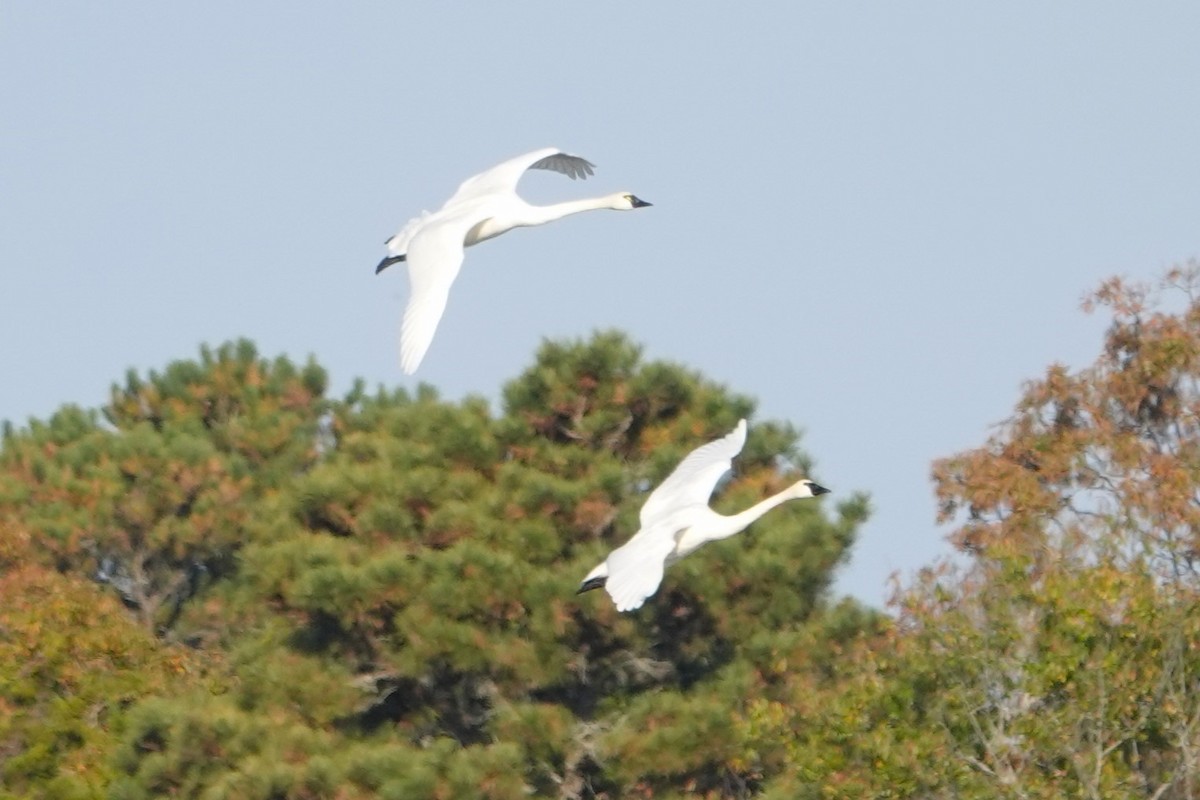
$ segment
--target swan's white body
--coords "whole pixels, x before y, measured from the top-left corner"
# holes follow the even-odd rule
[[[829,491],[809,480],[803,480],[738,514],[727,516],[712,511],[707,504],[717,482],[731,467],[731,461],[742,449],[746,436],[746,422],[743,418],[732,432],[723,438],[702,446],[690,453],[646,501],[640,512],[640,529],[626,544],[615,550],[586,576],[581,585],[580,592],[604,586],[620,612],[638,608],[658,589],[668,564],[694,551],[707,542],[726,538],[740,532],[771,509],[788,500],[813,497]]]
[[[541,225],[575,213],[597,209],[629,210],[650,205],[628,193],[617,193],[598,198],[570,201],[547,206],[530,205],[515,194],[518,180],[529,169],[545,169],[560,172],[573,179],[592,175],[594,165],[582,158],[565,153],[555,148],[544,148],[504,162],[463,182],[453,196],[436,213],[425,212],[411,220],[386,242],[388,254],[375,269],[377,273],[393,263],[407,260],[410,283],[410,294],[401,329],[401,365],[405,373],[411,374],[416,370],[430,345],[446,304],[450,288],[459,272],[464,256],[464,248],[500,235],[514,228]]]

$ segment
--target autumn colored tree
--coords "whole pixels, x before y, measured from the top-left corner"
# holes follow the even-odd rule
[[[1200,325],[1199,271],[1193,266],[1168,272],[1159,293],[1114,278],[1089,297],[1088,308],[1108,308],[1114,316],[1097,363],[1075,373],[1056,365],[1029,386],[1006,430],[983,448],[939,462],[934,468],[944,519],[960,521],[953,540],[974,558],[963,583],[973,602],[965,607],[975,619],[959,633],[988,640],[992,654],[988,664],[974,664],[976,703],[971,715],[973,766],[1000,786],[1037,795],[1192,797],[1199,790],[1200,768],[1195,749],[1200,728],[1200,660],[1194,648],[1200,634],[1200,579],[1194,559],[1200,539]],[[918,620],[932,607],[928,593],[910,599]]]
[[[943,520],[963,556],[931,568],[897,597],[897,623],[876,637],[858,641],[854,673],[828,691],[800,682],[791,705],[759,703],[750,726],[767,739],[801,729],[825,732],[792,737],[793,775],[810,779],[808,797],[1192,798],[1200,792],[1200,580],[1196,558],[1200,539],[1200,273],[1194,265],[1169,272],[1160,292],[1115,279],[1104,283],[1085,303],[1113,314],[1102,351],[1093,365],[1074,371],[1058,364],[1027,386],[1014,414],[984,446],[937,462],[933,471]]]

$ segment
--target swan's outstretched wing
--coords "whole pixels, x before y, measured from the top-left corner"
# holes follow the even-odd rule
[[[455,193],[446,203],[443,208],[495,193],[515,193],[517,184],[522,175],[529,169],[543,169],[559,172],[573,179],[584,179],[593,174],[594,165],[583,158],[562,152],[557,148],[550,147],[541,149],[510,159],[463,182]]]
[[[718,481],[731,467],[731,461],[743,448],[746,436],[746,421],[742,418],[731,433],[720,439],[704,445],[692,451],[649,497],[640,511],[640,521],[643,529],[648,529],[677,510],[693,505],[706,505]]]
[[[401,330],[401,366],[406,375],[415,372],[429,347],[445,308],[450,288],[458,274],[464,258],[464,239],[467,232],[477,220],[469,215],[461,214],[437,220],[424,226],[413,235],[407,245],[407,259],[410,288],[410,295],[404,314]]]

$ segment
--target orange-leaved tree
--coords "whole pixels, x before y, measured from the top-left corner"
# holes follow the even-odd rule
[[[1076,371],[1057,364],[1026,385],[1014,413],[983,446],[935,462],[933,473],[941,517],[959,554],[924,571],[895,599],[896,618],[889,630],[848,643],[836,681],[796,683],[792,705],[758,703],[749,720],[761,737],[792,737],[792,770],[798,797],[1111,797],[1190,798],[1200,795],[1200,415],[1200,265],[1170,270],[1159,290],[1117,279],[1107,281],[1084,301],[1086,310],[1106,309],[1113,317],[1096,362]]]

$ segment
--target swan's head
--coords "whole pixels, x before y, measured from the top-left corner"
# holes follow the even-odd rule
[[[651,206],[652,204],[641,199],[631,193],[622,192],[611,196],[611,207],[615,210],[631,210]]]
[[[811,480],[806,479],[798,482],[793,488],[794,496],[798,498],[814,497],[831,492],[830,490],[818,484]]]

